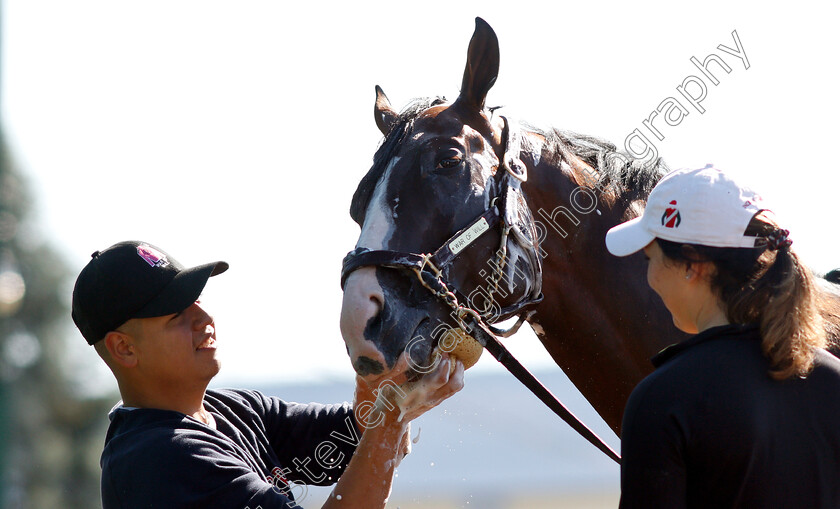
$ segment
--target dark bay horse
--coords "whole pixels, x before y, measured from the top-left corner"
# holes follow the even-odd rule
[[[480,18],[470,44],[459,97],[451,103],[443,99],[418,100],[398,115],[378,86],[374,119],[385,138],[352,200],[351,215],[362,229],[356,248],[345,261],[341,330],[355,371],[372,384],[400,375],[411,380],[428,371],[436,354],[433,349],[446,331],[462,323],[453,300],[434,295],[415,266],[432,267],[458,300],[492,322],[523,314],[554,360],[612,429],[619,433],[625,402],[635,385],[653,369],[649,358],[666,346],[683,339],[660,300],[647,285],[643,254],[618,259],[608,254],[603,241],[608,228],[638,215],[650,190],[667,170],[661,161],[635,161],[604,140],[555,130],[544,131],[507,119],[484,104],[499,71],[499,49],[495,32]]]

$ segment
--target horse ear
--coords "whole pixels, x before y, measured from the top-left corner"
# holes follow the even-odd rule
[[[374,108],[374,115],[376,124],[385,137],[398,120],[398,116],[397,112],[393,110],[387,97],[382,89],[376,84],[376,100]]]
[[[488,23],[478,17],[475,19],[476,27],[469,45],[467,60],[462,82],[459,100],[479,111],[483,109],[487,93],[496,81],[499,69],[499,48],[497,36]]]

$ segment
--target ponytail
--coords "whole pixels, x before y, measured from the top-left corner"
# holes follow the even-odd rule
[[[797,255],[789,249],[783,249],[778,251],[765,277],[756,283],[770,286],[771,290],[766,306],[760,314],[760,329],[762,337],[762,349],[772,364],[771,375],[776,379],[785,379],[794,375],[805,376],[812,369],[816,350],[826,346],[826,335],[817,304],[817,294],[814,277],[809,270],[801,264]]]
[[[796,375],[804,377],[811,371],[817,349],[827,346],[826,332],[820,312],[819,295],[814,278],[810,270],[802,265],[797,255],[791,249],[786,230],[779,230],[777,223],[763,212],[759,212],[752,220],[744,235],[762,238],[754,248],[721,248],[690,244],[682,244],[656,239],[667,258],[685,263],[712,262],[715,268],[709,282],[712,289],[718,296],[729,321],[735,324],[758,324],[762,340],[762,349],[771,364],[770,374],[774,379],[781,380]]]

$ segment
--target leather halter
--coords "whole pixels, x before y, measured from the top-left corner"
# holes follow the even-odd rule
[[[378,266],[409,269],[416,273],[422,285],[442,298],[450,291],[455,297],[454,302],[466,303],[471,301],[446,280],[444,272],[467,246],[499,226],[503,243],[507,242],[508,233],[513,227],[505,221],[497,205],[493,205],[465,228],[457,232],[432,253],[424,254],[386,250],[371,250],[364,248],[359,248],[348,253],[343,262],[341,281],[342,289],[349,274],[362,266]],[[541,284],[536,284],[534,292],[525,295],[512,305],[494,309],[490,305],[488,310],[480,312],[470,308],[464,310],[492,323],[520,314],[526,309],[539,303],[543,297],[540,291]],[[494,262],[497,284],[507,260],[503,255]],[[542,275],[537,268],[532,275],[539,281]],[[535,249],[529,259],[539,260]],[[506,252],[506,246],[500,246],[498,253]]]
[[[507,118],[503,117],[504,121],[505,153],[499,170],[494,177],[493,183],[499,190],[488,209],[452,236],[433,252],[424,254],[389,250],[370,250],[366,248],[358,248],[348,253],[343,261],[341,277],[342,290],[348,275],[362,266],[378,266],[409,269],[415,272],[423,285],[441,298],[449,291],[456,297],[460,307],[490,323],[501,321],[518,314],[522,323],[522,313],[542,300],[542,270],[535,231],[525,232],[517,215],[525,215],[527,222],[533,225],[529,210],[517,210],[525,200],[517,200],[520,193],[519,185],[524,179],[524,165],[519,159],[519,136]],[[511,305],[502,308],[490,309],[480,312],[463,305],[469,301],[443,277],[446,270],[465,249],[479,238],[497,229],[501,238],[494,265],[496,286],[503,276],[502,272],[507,262],[507,241],[511,239],[521,246],[528,255],[534,285],[532,291]]]
[[[341,278],[342,290],[348,276],[355,270],[364,266],[380,266],[413,270],[421,284],[454,310],[453,314],[462,329],[476,340],[512,374],[544,403],[584,438],[619,464],[620,456],[571,412],[498,341],[496,335],[508,336],[514,333],[533,311],[525,312],[527,308],[538,304],[542,299],[542,268],[538,242],[529,210],[522,199],[519,184],[526,179],[525,167],[519,158],[519,132],[513,129],[509,120],[504,117],[505,154],[494,179],[500,190],[488,209],[466,227],[456,233],[432,253],[423,254],[388,250],[373,250],[358,248],[348,253],[343,260]],[[491,316],[460,303],[470,301],[448,283],[444,275],[445,270],[467,246],[486,233],[494,230],[498,224],[501,238],[495,265],[497,287],[506,263],[507,240],[511,236],[527,253],[535,280],[532,292],[521,297],[516,303],[502,308]],[[505,332],[488,325],[518,314],[519,318],[514,326]],[[524,214],[532,232],[523,231],[517,214]]]

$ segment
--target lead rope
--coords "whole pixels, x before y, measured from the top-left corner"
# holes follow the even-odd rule
[[[412,268],[421,284],[453,309],[455,317],[460,328],[477,341],[501,364],[547,406],[584,438],[618,464],[622,463],[620,456],[576,416],[508,351],[489,329],[478,312],[469,307],[460,304],[455,294],[441,278],[442,274],[430,261],[431,255],[426,254],[420,268]],[[432,275],[424,269],[431,266]],[[517,324],[521,326],[522,316]]]
[[[569,410],[565,406],[562,402],[516,359],[480,321],[473,320],[474,327],[464,330],[480,343],[500,363],[548,407],[581,436],[617,463],[621,464],[621,456],[616,452]]]

